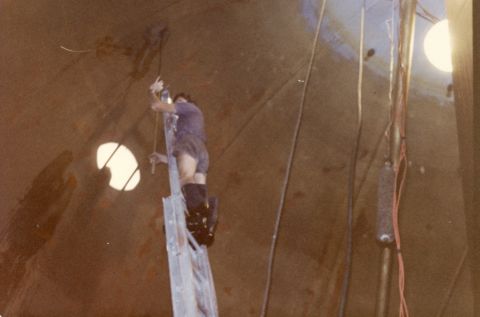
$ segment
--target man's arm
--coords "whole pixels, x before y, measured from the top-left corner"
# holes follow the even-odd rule
[[[162,80],[161,80],[159,75],[155,81],[150,87],[151,99],[151,106],[152,110],[156,111],[167,112],[175,112],[175,104],[168,103],[161,101],[157,94],[161,92],[163,90],[164,84]]]
[[[176,109],[175,106],[175,104],[171,103],[167,103],[160,100],[156,94],[152,92],[151,95],[152,95],[152,99],[151,106],[152,110],[157,111],[166,112],[170,112],[174,113]]]

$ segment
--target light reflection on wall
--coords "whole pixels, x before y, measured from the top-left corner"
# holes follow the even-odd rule
[[[119,145],[118,143],[111,142],[100,145],[97,151],[97,167],[100,169],[106,165],[110,170],[111,174],[111,178],[109,184],[111,187],[117,190],[122,190],[129,191],[134,189],[140,181],[140,172],[138,169],[138,163],[134,155],[128,148],[123,145]]]

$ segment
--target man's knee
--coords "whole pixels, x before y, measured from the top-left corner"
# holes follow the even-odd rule
[[[202,173],[195,173],[193,179],[194,179],[194,183],[199,184],[206,184],[206,174]]]

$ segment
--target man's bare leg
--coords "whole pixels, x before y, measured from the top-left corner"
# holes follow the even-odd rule
[[[187,203],[187,207],[189,210],[197,207],[202,204],[208,207],[208,200],[206,182],[206,174],[200,173],[195,173],[197,166],[197,161],[191,156],[187,154],[182,154],[177,157],[177,162],[180,175],[180,184],[181,184],[183,193]]]
[[[197,166],[197,161],[191,156],[187,154],[182,154],[177,157],[177,163],[180,176],[180,185],[182,186],[189,183],[195,183],[195,174]]]

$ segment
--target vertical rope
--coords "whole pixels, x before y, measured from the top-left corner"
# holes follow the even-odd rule
[[[162,55],[164,42],[166,42],[169,34],[167,29],[163,30],[162,32],[159,47],[159,56],[157,72],[157,77],[161,77],[162,59]],[[153,153],[154,155],[157,151],[157,144],[158,132],[159,120],[160,120],[158,111],[155,114],[154,141],[153,148]],[[151,172],[152,176],[155,173],[156,161],[153,161],[151,167]]]
[[[389,68],[389,90],[388,95],[389,99],[390,117],[389,122],[385,131],[385,135],[387,142],[387,146],[386,157],[391,153],[389,138],[389,132],[391,128],[392,122],[391,117],[392,119],[393,107],[393,83],[394,63],[395,59],[394,54],[395,48],[394,50],[395,26],[395,1],[393,0],[391,9],[392,9],[391,15],[391,19],[386,21],[387,31],[389,39],[390,47],[390,54],[389,59],[390,57]]]
[[[347,227],[348,225],[347,236],[347,242],[345,258],[345,264],[340,303],[338,313],[338,317],[344,317],[348,297],[349,283],[351,273],[353,246],[353,220],[354,198],[355,180],[356,166],[362,126],[362,95],[363,73],[363,57],[364,35],[365,13],[366,0],[363,0],[361,10],[360,33],[359,56],[359,71],[357,89],[357,126],[355,143],[352,151],[348,185]]]
[[[407,169],[407,165],[406,146],[405,141],[402,141],[400,155],[399,166],[395,170],[395,186],[393,203],[392,214],[393,226],[395,238],[398,266],[398,284],[400,300],[399,315],[401,317],[408,317],[409,315],[408,308],[404,294],[405,286],[405,273],[403,257],[401,250],[401,245],[398,216],[401,197],[404,188]],[[403,170],[401,174],[399,173],[402,166],[403,162]]]
[[[155,154],[157,151],[157,141],[158,135],[159,117],[159,113],[157,112],[155,112],[155,118],[154,137],[153,150],[152,154]],[[151,163],[151,173],[152,175],[155,174],[156,160],[153,159]]]
[[[274,231],[272,239],[268,264],[267,278],[261,314],[262,317],[265,317],[267,313],[270,293],[274,260],[280,223],[290,176],[299,132],[302,119],[305,101],[308,85],[310,78],[313,64],[321,25],[324,15],[327,0],[324,0],[321,9],[312,46],[310,59],[301,98],[300,107],[293,136],[292,145],[287,164],[287,168],[282,188],[280,202],[277,210]]]

